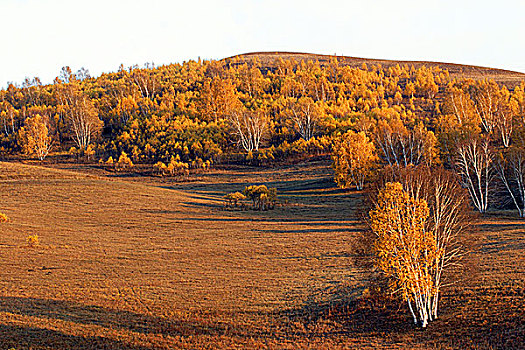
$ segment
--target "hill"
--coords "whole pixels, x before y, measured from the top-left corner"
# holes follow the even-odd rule
[[[384,68],[388,68],[396,65],[405,66],[403,65],[414,66],[416,69],[422,66],[431,67],[437,67],[448,70],[451,76],[458,79],[463,78],[479,80],[480,79],[492,79],[509,87],[513,87],[525,81],[525,73],[518,72],[507,70],[475,66],[450,63],[422,61],[401,61],[381,59],[374,59],[342,56],[287,52],[252,52],[223,59],[228,62],[234,58],[238,58],[242,62],[250,63],[257,59],[261,62],[263,68],[272,68],[278,58],[300,61],[302,60],[307,61],[309,60],[318,61],[322,64],[326,64],[335,58],[343,65],[360,68],[365,64],[370,67],[372,65],[380,65]]]

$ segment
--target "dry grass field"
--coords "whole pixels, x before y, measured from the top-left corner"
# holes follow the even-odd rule
[[[11,220],[0,227],[0,349],[201,349],[269,348],[278,349],[397,348],[401,349],[456,348],[505,349],[522,348],[525,340],[525,222],[510,213],[483,217],[474,238],[479,243],[472,254],[478,264],[477,272],[461,284],[448,290],[442,304],[442,317],[423,332],[413,326],[403,305],[382,302],[367,296],[368,273],[357,266],[352,246],[361,227],[359,223],[361,193],[339,191],[333,184],[328,163],[319,161],[289,166],[261,169],[245,167],[213,171],[182,182],[159,178],[121,177],[96,169],[53,169],[24,164],[0,163],[0,208]],[[229,210],[223,207],[221,196],[254,183],[263,183],[277,187],[282,206],[267,212]],[[26,242],[27,236],[38,234],[40,244],[32,247]]]
[[[398,64],[402,66],[406,65],[418,68],[422,66],[431,67],[436,66],[449,71],[451,77],[459,79],[464,78],[480,80],[481,79],[492,79],[511,88],[519,84],[525,80],[525,73],[493,68],[475,66],[450,63],[419,61],[403,61],[379,59],[361,58],[354,57],[291,52],[254,52],[236,56],[243,62],[251,62],[258,59],[262,66],[268,68],[272,68],[278,58],[300,61],[307,61],[311,60],[318,61],[322,64],[328,64],[333,58],[337,58],[340,64],[357,68],[361,68],[363,64],[367,64],[370,68],[373,65],[380,65],[384,68],[388,68]],[[228,58],[224,60],[229,60],[232,58]]]

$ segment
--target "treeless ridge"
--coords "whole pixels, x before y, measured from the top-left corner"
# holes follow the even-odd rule
[[[102,176],[100,170],[79,172],[10,163],[0,163],[1,210],[11,221],[0,226],[0,344],[2,348],[62,349],[75,348],[99,349],[246,348],[448,348],[465,347],[508,348],[522,344],[524,337],[523,319],[525,270],[522,257],[525,250],[522,222],[514,217],[488,217],[483,221],[479,235],[481,245],[474,253],[480,260],[480,275],[466,285],[450,288],[444,300],[442,317],[424,333],[412,326],[403,307],[381,309],[381,303],[362,295],[369,275],[356,265],[352,244],[361,227],[359,221],[360,193],[338,190],[332,180],[332,172],[325,161],[271,169],[249,168],[215,170],[186,182],[157,178],[133,178]],[[221,198],[228,192],[243,189],[246,184],[263,183],[278,188],[280,199],[289,203],[269,212],[237,211],[224,209]],[[26,244],[26,237],[38,233],[40,244],[32,249]]]

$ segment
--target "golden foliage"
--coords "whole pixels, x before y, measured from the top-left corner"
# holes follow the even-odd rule
[[[264,210],[273,209],[277,201],[277,188],[269,188],[265,185],[251,185],[244,188],[243,194],[247,198],[251,200],[253,204],[253,208],[257,210]]]
[[[335,182],[342,188],[347,188],[354,183],[358,190],[362,190],[366,181],[370,176],[375,165],[378,159],[375,147],[372,141],[368,138],[364,132],[359,132],[349,131],[334,141],[332,158],[335,171]]]
[[[241,202],[246,199],[246,196],[243,194],[239,192],[232,192],[234,193],[230,193],[224,196],[224,198],[227,202],[227,205],[231,207],[236,207],[240,204],[238,203]]]
[[[35,235],[29,235],[26,240],[27,243],[29,247],[35,247],[39,245],[39,237],[36,233]]]
[[[433,272],[437,261],[442,253],[438,247],[434,233],[427,229],[427,221],[429,217],[429,209],[426,201],[422,199],[416,199],[404,190],[400,182],[386,184],[385,188],[379,192],[375,208],[370,211],[371,228],[377,237],[374,246],[377,257],[377,265],[392,281],[391,287],[393,291],[399,291],[411,307],[411,302],[416,303],[416,308],[420,313],[423,326],[425,326],[431,316],[432,299],[436,292]]]
[[[43,117],[38,114],[36,116],[25,119],[25,125],[19,131],[19,141],[22,148],[23,152],[29,155],[36,155],[39,160],[43,160],[48,154],[52,147],[53,142],[51,137],[49,134],[49,130]]]
[[[115,169],[118,171],[122,171],[127,170],[133,167],[133,163],[126,153],[124,152],[122,152],[118,160],[115,164]]]

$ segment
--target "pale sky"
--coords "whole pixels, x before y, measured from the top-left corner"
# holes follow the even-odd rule
[[[160,65],[195,59],[219,59],[237,54],[255,51],[293,51],[372,58],[435,61],[478,65],[525,72],[525,0],[441,0],[360,0],[317,0],[246,0],[216,1],[120,0],[0,0],[2,34],[0,38],[0,87],[5,87],[8,81],[22,82],[25,77],[40,77],[44,83],[51,83],[62,67],[68,65],[75,71],[83,66],[95,77],[103,72],[116,71],[121,63],[128,66],[150,62]]]

